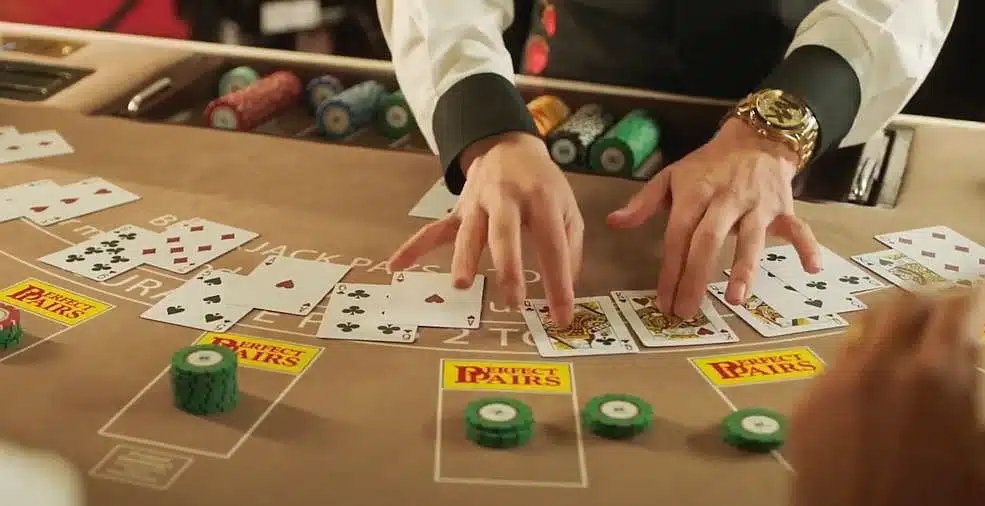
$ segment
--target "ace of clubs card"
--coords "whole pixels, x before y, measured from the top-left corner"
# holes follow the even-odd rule
[[[257,237],[258,233],[200,218],[193,218],[170,226],[161,235],[165,238],[161,252],[148,259],[147,263],[165,270],[181,274],[187,273],[204,264],[209,262]]]
[[[349,271],[350,266],[313,260],[301,259],[274,255],[268,257],[248,275],[237,280],[235,288],[227,292],[227,298],[230,303],[268,311],[305,316],[310,313],[317,305]]]
[[[522,315],[529,329],[534,342],[541,356],[548,357],[594,356],[638,353],[639,349],[630,332],[621,319],[615,306],[609,297],[587,297],[575,299],[574,312],[572,324],[564,329],[559,327],[551,320],[546,300],[525,300]]]
[[[390,291],[390,320],[396,324],[429,327],[472,329],[478,328],[480,323],[483,299],[485,277],[481,274],[476,276],[471,287],[464,290],[454,289],[451,275],[446,273],[412,272],[398,272],[393,275]]]
[[[171,292],[156,304],[141,314],[141,318],[207,331],[224,332],[248,314],[253,308],[229,304],[225,299],[226,285],[240,276],[229,272],[206,270]]]
[[[159,247],[160,236],[154,232],[134,225],[125,225],[103,233],[57,252],[40,257],[39,261],[95,281],[104,281],[142,265],[148,256]]]
[[[69,185],[54,188],[35,197],[25,205],[24,216],[39,225],[49,225],[139,200],[139,196],[105,180],[99,177],[86,179]]]
[[[708,296],[703,297],[698,316],[685,320],[676,316],[663,314],[656,308],[655,299],[656,293],[652,290],[639,290],[635,291],[613,291],[612,295],[620,312],[624,315],[644,346],[657,347],[721,344],[739,341],[737,337],[717,312]]]
[[[417,340],[417,327],[413,325],[397,325],[390,320],[388,312],[390,287],[388,285],[340,283],[334,288],[316,335],[321,338],[387,342],[396,342],[411,343]]]

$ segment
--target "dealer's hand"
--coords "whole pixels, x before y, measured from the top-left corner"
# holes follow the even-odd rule
[[[573,286],[581,266],[584,223],[571,189],[562,171],[551,159],[542,140],[526,133],[509,133],[476,143],[463,153],[462,166],[467,168],[467,180],[454,211],[447,217],[426,225],[400,247],[390,260],[390,269],[397,270],[407,268],[421,256],[438,247],[454,241],[452,274],[456,288],[468,288],[476,275],[480,258],[487,244],[497,273],[499,286],[507,305],[517,308],[525,297],[521,241],[522,229],[526,229],[534,242],[552,319],[563,327],[571,323],[573,308]]]
[[[979,398],[977,365],[980,359],[982,330],[985,325],[985,292],[980,288],[926,298],[910,294],[896,295],[889,303],[867,311],[860,336],[849,341],[839,360],[815,382],[792,416],[787,452],[796,473],[792,494],[792,506],[864,505],[869,506],[899,506],[980,504],[985,496],[985,447],[978,419]]]
[[[795,246],[805,270],[815,274],[820,268],[816,241],[809,227],[793,214],[792,178],[795,174],[796,154],[780,143],[762,138],[741,120],[729,119],[714,138],[692,153],[658,173],[622,208],[610,214],[607,220],[610,226],[622,228],[639,226],[659,210],[669,208],[670,213],[664,239],[657,291],[657,305],[661,311],[687,318],[696,315],[708,282],[717,266],[719,254],[727,237],[733,232],[737,234],[736,250],[725,298],[732,304],[741,304],[748,296],[767,234],[781,236]]]

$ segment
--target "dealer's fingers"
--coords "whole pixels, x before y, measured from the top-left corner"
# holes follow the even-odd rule
[[[693,233],[706,211],[711,195],[703,196],[699,194],[692,194],[680,199],[674,199],[669,216],[661,252],[661,264],[657,288],[657,304],[660,311],[667,314],[672,313],[674,309],[680,277],[684,268]]]
[[[422,227],[410,238],[401,245],[388,261],[388,269],[393,272],[403,270],[414,264],[418,258],[439,247],[454,241],[460,221],[459,216],[451,215]]]
[[[472,286],[477,272],[482,253],[487,242],[488,216],[484,210],[477,208],[473,212],[466,214],[463,218],[457,233],[451,268],[454,286],[459,289],[466,289]]]
[[[552,320],[562,327],[569,325],[572,319],[574,294],[571,261],[565,224],[560,211],[550,198],[544,198],[531,201],[529,211],[529,221],[543,278],[544,289]]]
[[[773,227],[776,234],[792,244],[799,256],[802,265],[806,272],[814,274],[820,271],[822,267],[818,243],[811,228],[806,222],[791,214],[786,214],[775,217]]]
[[[765,247],[766,229],[769,221],[761,211],[754,209],[741,218],[737,229],[736,246],[726,293],[726,300],[731,304],[737,305],[745,303],[750,294],[753,283],[758,270],[760,256]]]
[[[525,286],[523,280],[523,269],[521,245],[521,230],[522,222],[520,209],[515,200],[501,197],[487,203],[486,208],[489,217],[488,222],[488,245],[493,264],[496,270],[499,289],[506,305],[514,308],[518,307],[525,296]]]
[[[674,305],[674,313],[681,317],[692,318],[698,311],[711,275],[717,264],[720,251],[728,235],[745,211],[741,203],[725,194],[714,199],[709,206],[694,231],[686,258],[686,264],[678,284]]]

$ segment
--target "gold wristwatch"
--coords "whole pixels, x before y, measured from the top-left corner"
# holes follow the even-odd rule
[[[814,153],[819,129],[817,120],[807,105],[797,97],[778,89],[765,89],[750,94],[738,103],[729,116],[740,118],[761,135],[768,139],[780,142],[788,146],[797,153],[799,160],[797,168],[798,172],[806,166]]]

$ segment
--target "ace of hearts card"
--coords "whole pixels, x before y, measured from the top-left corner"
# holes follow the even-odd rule
[[[237,280],[234,289],[227,291],[227,298],[231,304],[244,306],[269,311],[303,316],[309,314],[344,276],[350,270],[350,266],[320,261],[273,255],[268,257],[248,275]]]
[[[413,325],[397,325],[390,318],[388,310],[390,298],[388,285],[339,283],[332,292],[316,336],[320,338],[385,342],[413,343],[417,338],[417,327]]]
[[[205,270],[170,293],[142,314],[141,318],[212,332],[224,332],[248,314],[253,308],[229,304],[225,299],[227,284],[241,275],[228,272]]]
[[[738,337],[719,315],[707,295],[703,298],[698,314],[692,318],[686,319],[661,313],[655,304],[656,292],[652,290],[636,290],[634,291],[613,291],[612,296],[617,306],[644,346],[649,347],[689,346],[731,343],[738,341]]]
[[[477,275],[471,287],[463,290],[454,288],[451,275],[447,273],[413,272],[398,272],[393,275],[390,290],[390,320],[398,325],[414,325],[422,327],[430,327],[472,329],[479,328],[481,317],[485,280],[484,275]]]
[[[554,323],[550,316],[546,300],[526,300],[523,305],[522,315],[530,331],[531,335],[540,355],[546,357],[594,356],[638,353],[639,349],[630,332],[621,319],[615,306],[609,297],[586,297],[575,299],[573,320],[570,326],[563,328]]]

